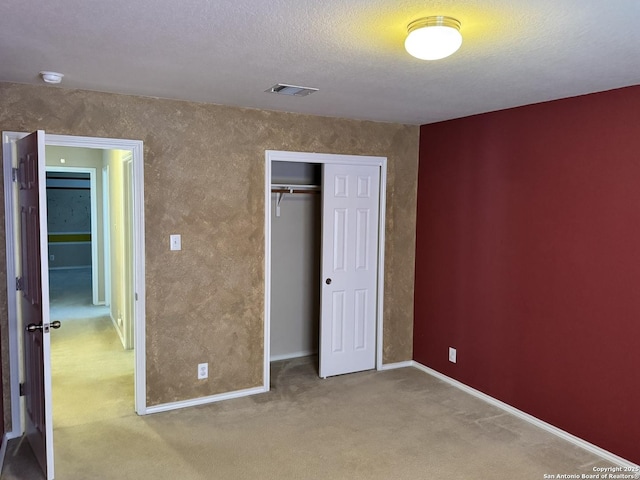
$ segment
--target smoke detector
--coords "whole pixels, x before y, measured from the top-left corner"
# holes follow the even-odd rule
[[[306,96],[319,90],[317,88],[298,86],[286,84],[276,84],[265,91],[265,92],[286,95],[302,97]]]
[[[45,83],[54,84],[60,84],[64,75],[60,73],[49,71],[41,71],[40,74],[42,78],[42,79]]]

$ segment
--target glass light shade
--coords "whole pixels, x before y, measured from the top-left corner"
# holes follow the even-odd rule
[[[54,84],[59,84],[64,76],[65,75],[57,72],[47,71],[41,71],[40,74],[42,78],[45,83]]]
[[[410,55],[423,60],[436,60],[444,58],[451,55],[459,49],[462,43],[462,36],[460,32],[460,22],[454,18],[442,16],[420,18],[408,25],[408,35],[405,41],[405,48]]]

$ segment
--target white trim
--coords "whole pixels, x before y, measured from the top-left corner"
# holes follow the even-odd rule
[[[378,371],[383,368],[383,344],[384,336],[383,331],[384,293],[384,276],[385,254],[386,209],[387,162],[386,156],[380,168],[379,211],[379,230],[378,265],[378,283],[377,308],[378,312],[377,333],[377,346],[376,365]]]
[[[271,297],[271,193],[272,163],[269,153],[269,151],[265,151],[265,255],[264,292],[265,296],[264,301],[265,308],[264,315],[264,330],[263,334],[264,340],[263,381],[263,387],[265,391],[269,391],[270,387],[270,327]]]
[[[20,438],[22,437],[22,433],[13,430],[9,432],[6,432],[6,436],[8,441],[18,438]]]
[[[97,169],[94,167],[77,167],[55,166],[46,166],[46,172],[67,172],[88,173],[90,178],[90,189],[91,233],[91,257],[92,279],[92,304],[97,305],[100,303],[99,296],[98,280],[100,272],[98,266],[98,243],[97,216]],[[58,244],[64,244],[85,243],[87,242],[58,242]],[[54,234],[52,231],[48,234]],[[69,232],[62,232],[68,234]]]
[[[356,165],[376,165],[381,167],[386,164],[386,157],[376,156],[319,153],[311,152],[278,151],[276,150],[265,150],[265,157],[271,161],[275,161],[301,163],[306,163]],[[272,185],[269,182],[269,187]]]
[[[121,328],[118,324],[117,319],[114,318],[113,313],[110,309],[109,314],[109,316],[112,322],[113,326],[117,333],[121,343],[124,347],[125,343],[125,342]]]
[[[378,249],[377,310],[376,327],[377,331],[376,340],[376,366],[378,370],[382,369],[383,343],[383,321],[384,271],[386,205],[387,157],[300,152],[265,150],[265,269],[264,354],[264,370],[263,374],[265,391],[269,391],[270,379],[270,337],[271,283],[271,183],[272,175],[271,166],[273,161],[325,164],[360,165],[380,166],[380,186],[379,195],[380,201],[378,231],[379,240]]]
[[[185,408],[213,403],[257,394],[264,393],[269,390],[262,387],[258,387],[241,390],[219,394],[187,400],[168,403],[146,407],[146,413],[151,414],[165,412]]]
[[[111,259],[110,246],[111,242],[110,227],[110,208],[109,199],[110,177],[109,178],[110,170],[109,165],[107,165],[102,167],[102,176],[103,184],[102,188],[103,196],[103,200],[102,204],[103,208],[103,239],[104,274],[103,279],[104,283],[105,305],[110,306],[111,304]]]
[[[45,134],[45,145],[90,148],[110,150],[130,150],[133,158],[134,212],[134,265],[135,313],[135,368],[134,373],[135,411],[142,416],[146,413],[146,348],[145,268],[144,219],[144,173],[143,142],[138,140],[117,139]],[[6,132],[2,134],[4,188],[5,200],[5,234],[6,244],[8,319],[9,323],[9,342],[12,424],[11,436],[18,437],[24,432],[24,422],[23,418],[24,404],[19,395],[19,385],[22,378],[22,365],[20,355],[21,332],[17,325],[15,281],[11,281],[15,276],[14,260],[15,256],[14,206],[15,202],[12,184],[12,162],[15,157],[14,142],[28,134],[21,132]]]
[[[415,362],[411,361],[404,361],[402,362],[390,363],[381,365],[381,366],[377,369],[382,371],[391,370],[409,367],[413,367]]]
[[[592,444],[563,430],[507,404],[441,373],[415,361],[412,362],[414,367],[467,393],[509,413],[525,421],[561,438],[610,462],[621,467],[636,468],[639,466],[602,448]]]
[[[27,134],[17,132],[3,132],[2,138],[3,146],[3,169],[5,204],[5,231],[6,253],[7,291],[9,358],[10,391],[11,399],[11,434],[14,438],[21,436],[24,431],[24,402],[19,393],[19,385],[22,378],[23,367],[20,361],[20,355],[21,331],[16,327],[17,317],[17,292],[15,286],[16,271],[15,266],[15,248],[17,244],[16,233],[14,227],[14,206],[17,202],[16,194],[13,187],[12,176],[13,161],[15,157],[15,142]]]
[[[134,286],[133,246],[133,191],[134,187],[133,180],[133,161],[131,152],[124,152],[121,157],[123,164],[123,203],[126,212],[124,225],[126,225],[125,230],[125,263],[127,266],[123,271],[123,284],[133,290]],[[126,301],[123,316],[127,319],[126,323],[122,326],[126,349],[134,348],[135,331],[135,301]]]
[[[270,359],[271,362],[291,359],[311,356],[318,355],[318,350],[305,350],[307,351],[302,351],[284,354],[271,356]]]
[[[135,373],[134,386],[136,412],[140,415],[146,414],[146,317],[145,246],[144,195],[144,172],[143,141],[136,141],[135,145],[131,148],[133,165],[132,180],[133,190],[133,248],[134,276],[133,280],[134,294],[134,331]]]
[[[50,323],[50,303],[48,257],[45,253],[48,248],[48,224],[46,186],[46,167],[45,163],[46,157],[45,148],[46,144],[45,131],[37,130],[38,162],[38,208],[40,256],[40,272],[41,286],[40,290],[41,298],[41,315],[43,327]],[[43,370],[44,389],[44,409],[46,465],[46,475],[48,480],[52,480],[54,476],[54,449],[53,414],[52,401],[45,401],[45,399],[52,399],[52,381],[51,362],[46,360],[51,359],[51,331],[48,335],[45,329],[43,331],[42,340]],[[24,263],[22,267],[24,273]]]

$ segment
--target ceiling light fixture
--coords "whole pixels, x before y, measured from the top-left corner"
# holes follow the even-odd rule
[[[270,93],[276,93],[284,95],[288,95],[292,96],[303,97],[315,92],[319,90],[317,88],[300,86],[285,84],[277,84],[264,91]]]
[[[408,35],[405,41],[405,48],[410,55],[423,60],[436,60],[444,58],[451,55],[459,49],[462,43],[462,36],[460,32],[461,23],[457,19],[446,16],[430,16],[415,20],[408,25]]]
[[[42,78],[45,83],[54,84],[60,84],[64,75],[60,73],[48,71],[41,71],[40,74]]]

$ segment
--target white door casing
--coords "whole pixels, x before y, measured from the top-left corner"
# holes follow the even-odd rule
[[[322,263],[320,339],[320,353],[319,374],[324,377],[372,369],[376,366],[376,328],[379,188],[379,168],[374,166],[344,165],[325,164],[323,170],[322,197]]]
[[[326,165],[367,165],[376,167],[379,172],[378,220],[376,227],[378,245],[377,252],[377,268],[375,322],[375,368],[382,370],[383,328],[384,256],[385,234],[386,176],[387,157],[382,157],[281,151],[267,150],[265,154],[265,270],[264,352],[263,390],[268,391],[270,387],[270,346],[271,280],[271,169],[272,161],[311,163]]]
[[[140,416],[149,412],[146,403],[145,319],[145,272],[144,223],[143,142],[136,140],[116,139],[45,134],[45,144],[58,146],[124,150],[132,151],[133,167],[133,208],[134,280],[135,292],[134,309],[135,365],[134,374],[135,410]],[[12,431],[7,433],[7,439],[20,437],[25,429],[23,414],[24,405],[20,398],[19,385],[23,375],[23,354],[20,346],[22,334],[17,314],[16,293],[15,282],[7,281],[9,332],[10,377],[11,387]],[[16,155],[15,142],[27,134],[18,132],[2,132],[3,152],[3,171],[4,179],[7,279],[16,277],[16,266],[14,262],[18,238],[15,229],[15,207],[17,199],[12,187],[12,169],[15,165]]]

